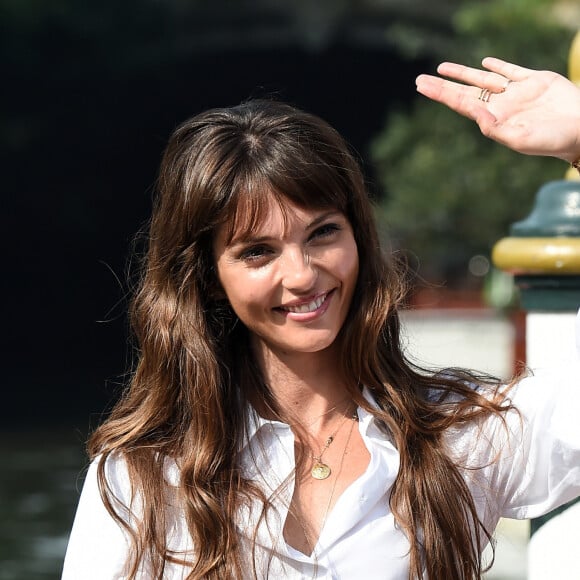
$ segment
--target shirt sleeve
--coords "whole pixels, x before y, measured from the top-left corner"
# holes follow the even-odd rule
[[[90,465],[83,487],[70,536],[64,563],[62,580],[114,580],[126,578],[125,569],[130,547],[129,538],[126,532],[117,521],[112,518],[102,501],[97,480],[98,457]],[[108,457],[105,464],[105,471],[108,482],[114,494],[126,505],[130,505],[130,484],[124,460],[112,457]]]
[[[515,389],[513,402],[518,412],[509,411],[507,433],[503,425],[496,425],[496,432],[504,431],[503,441],[497,448],[500,453],[497,469],[495,487],[503,496],[502,516],[521,519],[537,517],[580,495],[580,363],[571,361],[569,366],[550,373],[546,372],[523,379]],[[496,440],[502,440],[502,434]]]

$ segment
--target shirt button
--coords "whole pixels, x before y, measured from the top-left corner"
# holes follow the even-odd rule
[[[361,495],[359,498],[359,503],[362,504],[366,503],[367,499],[368,498],[364,495]]]

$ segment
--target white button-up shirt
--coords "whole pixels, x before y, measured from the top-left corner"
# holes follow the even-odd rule
[[[399,469],[399,455],[389,438],[379,427],[371,414],[359,408],[359,430],[371,457],[366,472],[345,490],[328,516],[312,555],[304,555],[285,543],[283,528],[293,491],[294,437],[289,425],[254,416],[249,429],[249,437],[241,453],[241,463],[244,475],[260,483],[266,494],[278,490],[265,519],[259,519],[260,506],[241,507],[238,522],[242,544],[248,557],[248,578],[253,577],[250,561],[252,538],[256,539],[256,560],[258,578],[298,578],[388,580],[407,580],[409,542],[396,524],[389,506],[389,494]],[[573,361],[551,374],[545,373],[523,379],[509,395],[520,413],[507,413],[508,431],[496,417],[450,431],[445,438],[448,453],[463,468],[462,473],[475,500],[479,516],[488,530],[494,529],[500,517],[524,519],[541,515],[580,494],[580,363]],[[129,544],[126,535],[104,508],[97,486],[96,465],[94,461],[87,474],[69,543],[62,580],[102,580],[123,579]],[[114,492],[125,503],[130,503],[128,474],[122,458],[111,457],[106,464],[107,477]],[[170,514],[169,547],[190,553],[193,549],[182,514],[176,509]],[[164,578],[175,580],[185,578],[189,570],[169,563]],[[179,470],[175,463],[167,461],[167,485],[176,485]],[[372,402],[371,394],[365,390],[365,396]],[[149,578],[145,568],[141,578]]]

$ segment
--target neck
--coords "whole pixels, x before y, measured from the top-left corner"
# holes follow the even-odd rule
[[[324,430],[328,423],[335,421],[337,415],[342,414],[351,397],[344,379],[340,374],[335,349],[330,348],[317,353],[293,353],[289,355],[267,349],[260,345],[255,345],[254,351],[266,382],[275,400],[281,415],[291,423],[295,422],[308,427],[310,431]]]

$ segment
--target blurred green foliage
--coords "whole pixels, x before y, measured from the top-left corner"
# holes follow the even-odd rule
[[[378,207],[378,216],[396,245],[409,251],[411,264],[417,261],[420,275],[428,280],[461,285],[469,282],[467,263],[476,254],[488,255],[495,242],[506,235],[511,223],[525,217],[531,208],[537,189],[547,181],[562,178],[567,166],[559,160],[519,155],[482,137],[476,125],[440,105],[418,96],[407,109],[391,112],[382,131],[373,142],[371,152],[384,195]],[[565,74],[567,55],[575,30],[567,28],[556,19],[552,0],[465,0],[452,16],[454,39],[431,47],[433,60],[451,60],[477,67],[484,56],[493,55],[531,68],[555,70]],[[421,52],[429,48],[420,46],[413,40],[413,50]]]

